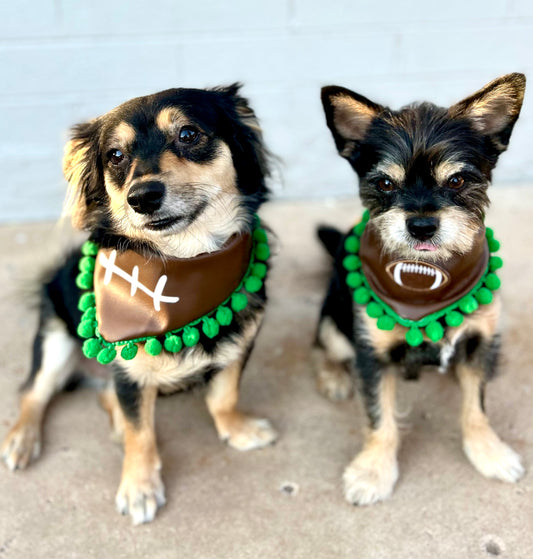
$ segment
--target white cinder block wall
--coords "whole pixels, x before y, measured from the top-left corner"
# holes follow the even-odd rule
[[[356,181],[347,164],[337,156],[320,108],[319,87],[328,84],[344,85],[382,103],[397,107],[414,100],[429,99],[439,104],[449,104],[469,94],[498,75],[514,71],[525,72],[533,82],[533,0],[403,0],[186,0],[0,0],[0,159],[2,183],[0,222],[52,218],[59,216],[65,187],[60,160],[69,125],[105,112],[126,99],[173,86],[205,87],[241,80],[260,118],[271,150],[283,159],[284,185],[274,187],[278,197],[311,197],[344,195],[356,192]],[[528,95],[508,153],[503,155],[494,182],[533,181],[533,97]]]

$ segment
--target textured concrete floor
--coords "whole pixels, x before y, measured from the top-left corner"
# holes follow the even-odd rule
[[[340,478],[343,470],[361,444],[362,413],[358,400],[333,405],[316,394],[310,368],[309,349],[327,276],[328,261],[312,235],[319,220],[348,227],[361,212],[356,202],[270,204],[261,213],[281,237],[282,247],[269,282],[271,299],[263,328],[242,384],[242,407],[271,418],[282,435],[276,447],[242,454],[218,442],[200,392],[160,398],[157,409],[157,428],[168,500],[153,524],[136,527],[115,512],[113,501],[121,469],[121,449],[110,441],[108,421],[91,388],[59,395],[51,405],[44,427],[44,450],[41,459],[26,471],[13,474],[0,468],[0,557],[19,558],[258,558],[480,558],[498,555],[515,559],[533,558],[533,476],[530,472],[517,486],[483,479],[462,455],[458,424],[460,392],[452,377],[429,372],[417,383],[401,383],[397,402],[403,418],[403,442],[399,457],[401,476],[391,501],[368,508],[352,508],[342,499]],[[533,188],[493,189],[493,206],[488,220],[502,241],[505,260],[503,293],[506,306],[505,347],[502,375],[488,387],[487,409],[498,433],[522,455],[531,472],[533,463],[533,284],[531,229],[533,218]],[[49,224],[0,227],[0,317],[0,437],[4,435],[17,414],[17,390],[28,368],[35,313],[20,304],[21,296],[11,294],[11,287],[21,287],[58,238]],[[279,489],[286,483],[297,484],[298,490],[291,497]]]

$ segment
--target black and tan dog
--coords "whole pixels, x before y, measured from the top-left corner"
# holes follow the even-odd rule
[[[368,228],[377,243],[376,258],[411,262],[405,268],[397,267],[396,287],[412,272],[434,276],[432,287],[441,286],[443,273],[435,271],[435,263],[457,263],[477,265],[480,259],[471,252],[478,245],[480,255],[487,253],[483,220],[488,203],[487,191],[498,156],[506,149],[523,101],[525,78],[520,74],[510,74],[495,80],[473,95],[447,109],[428,103],[414,104],[395,112],[344,88],[333,86],[322,88],[322,98],[327,122],[340,155],[348,160],[360,179],[360,196],[369,213]],[[397,456],[399,437],[394,412],[397,375],[415,377],[423,365],[438,365],[443,370],[455,370],[463,392],[462,425],[464,451],[475,468],[485,476],[511,482],[517,481],[524,473],[520,457],[494,433],[484,412],[483,399],[485,383],[494,376],[499,347],[498,331],[499,299],[483,292],[483,305],[471,304],[461,324],[461,316],[450,325],[442,317],[432,325],[435,342],[415,329],[410,345],[406,341],[407,328],[386,318],[379,329],[375,317],[382,311],[377,300],[371,309],[364,304],[369,292],[363,288],[358,305],[347,282],[346,245],[360,245],[358,240],[345,241],[346,237],[334,229],[322,228],[318,234],[335,259],[334,272],[321,313],[315,350],[319,391],[332,399],[346,398],[352,391],[351,371],[354,367],[370,425],[363,448],[344,472],[345,496],[350,503],[361,505],[370,504],[389,497],[398,478]],[[353,274],[354,284],[362,281],[362,276]],[[356,268],[358,259],[347,263]]]
[[[70,189],[68,205],[75,227],[86,230],[101,249],[134,250],[149,260],[193,259],[202,254],[218,254],[231,240],[251,233],[255,212],[267,197],[268,158],[256,116],[236,86],[208,90],[174,89],[129,101],[104,115],[74,128],[65,153],[64,170]],[[217,336],[201,336],[199,342],[176,353],[165,351],[149,356],[141,347],[133,361],[118,357],[106,368],[113,376],[112,386],[101,397],[113,420],[115,429],[123,436],[125,450],[122,477],[116,500],[119,512],[131,515],[134,524],[151,521],[165,500],[154,428],[154,408],[158,390],[171,391],[198,380],[208,382],[206,402],[220,438],[236,449],[245,450],[262,447],[273,442],[277,435],[267,420],[244,415],[236,409],[241,373],[251,350],[263,316],[266,299],[264,287],[257,281],[252,293],[247,293],[248,304],[221,326]],[[43,286],[39,328],[34,342],[32,371],[23,391],[20,416],[2,446],[3,459],[11,470],[23,468],[40,455],[40,432],[44,414],[51,397],[65,385],[77,367],[89,364],[104,367],[83,357],[77,331],[81,315],[78,304],[80,292],[76,284],[80,251],[70,255]]]

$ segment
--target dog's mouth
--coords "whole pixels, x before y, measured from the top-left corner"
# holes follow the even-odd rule
[[[425,242],[419,242],[415,244],[413,248],[418,251],[427,251],[432,252],[438,250],[437,246],[431,243]]]
[[[157,231],[161,231],[169,229],[179,222],[184,218],[180,216],[169,216],[161,219],[153,220],[145,224],[145,227],[151,230]]]

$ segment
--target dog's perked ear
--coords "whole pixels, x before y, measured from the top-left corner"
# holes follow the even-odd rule
[[[68,184],[68,193],[66,199],[63,213],[70,216],[73,226],[78,229],[84,229],[88,227],[90,213],[102,202],[101,197],[106,194],[103,186],[103,174],[100,168],[99,145],[100,122],[96,119],[91,121],[74,126],[71,131],[71,138],[65,146],[63,161],[63,172]]]
[[[372,122],[385,108],[348,89],[337,86],[326,86],[321,89],[321,97],[326,117],[327,124],[333,135],[336,146],[341,156],[349,158],[359,142],[363,140]]]
[[[508,145],[512,130],[520,112],[524,96],[526,79],[524,75],[519,73],[513,73],[501,77],[491,82],[471,96],[452,106],[449,110],[449,115],[456,119],[467,119],[473,128],[490,139],[498,152],[504,151]]]

